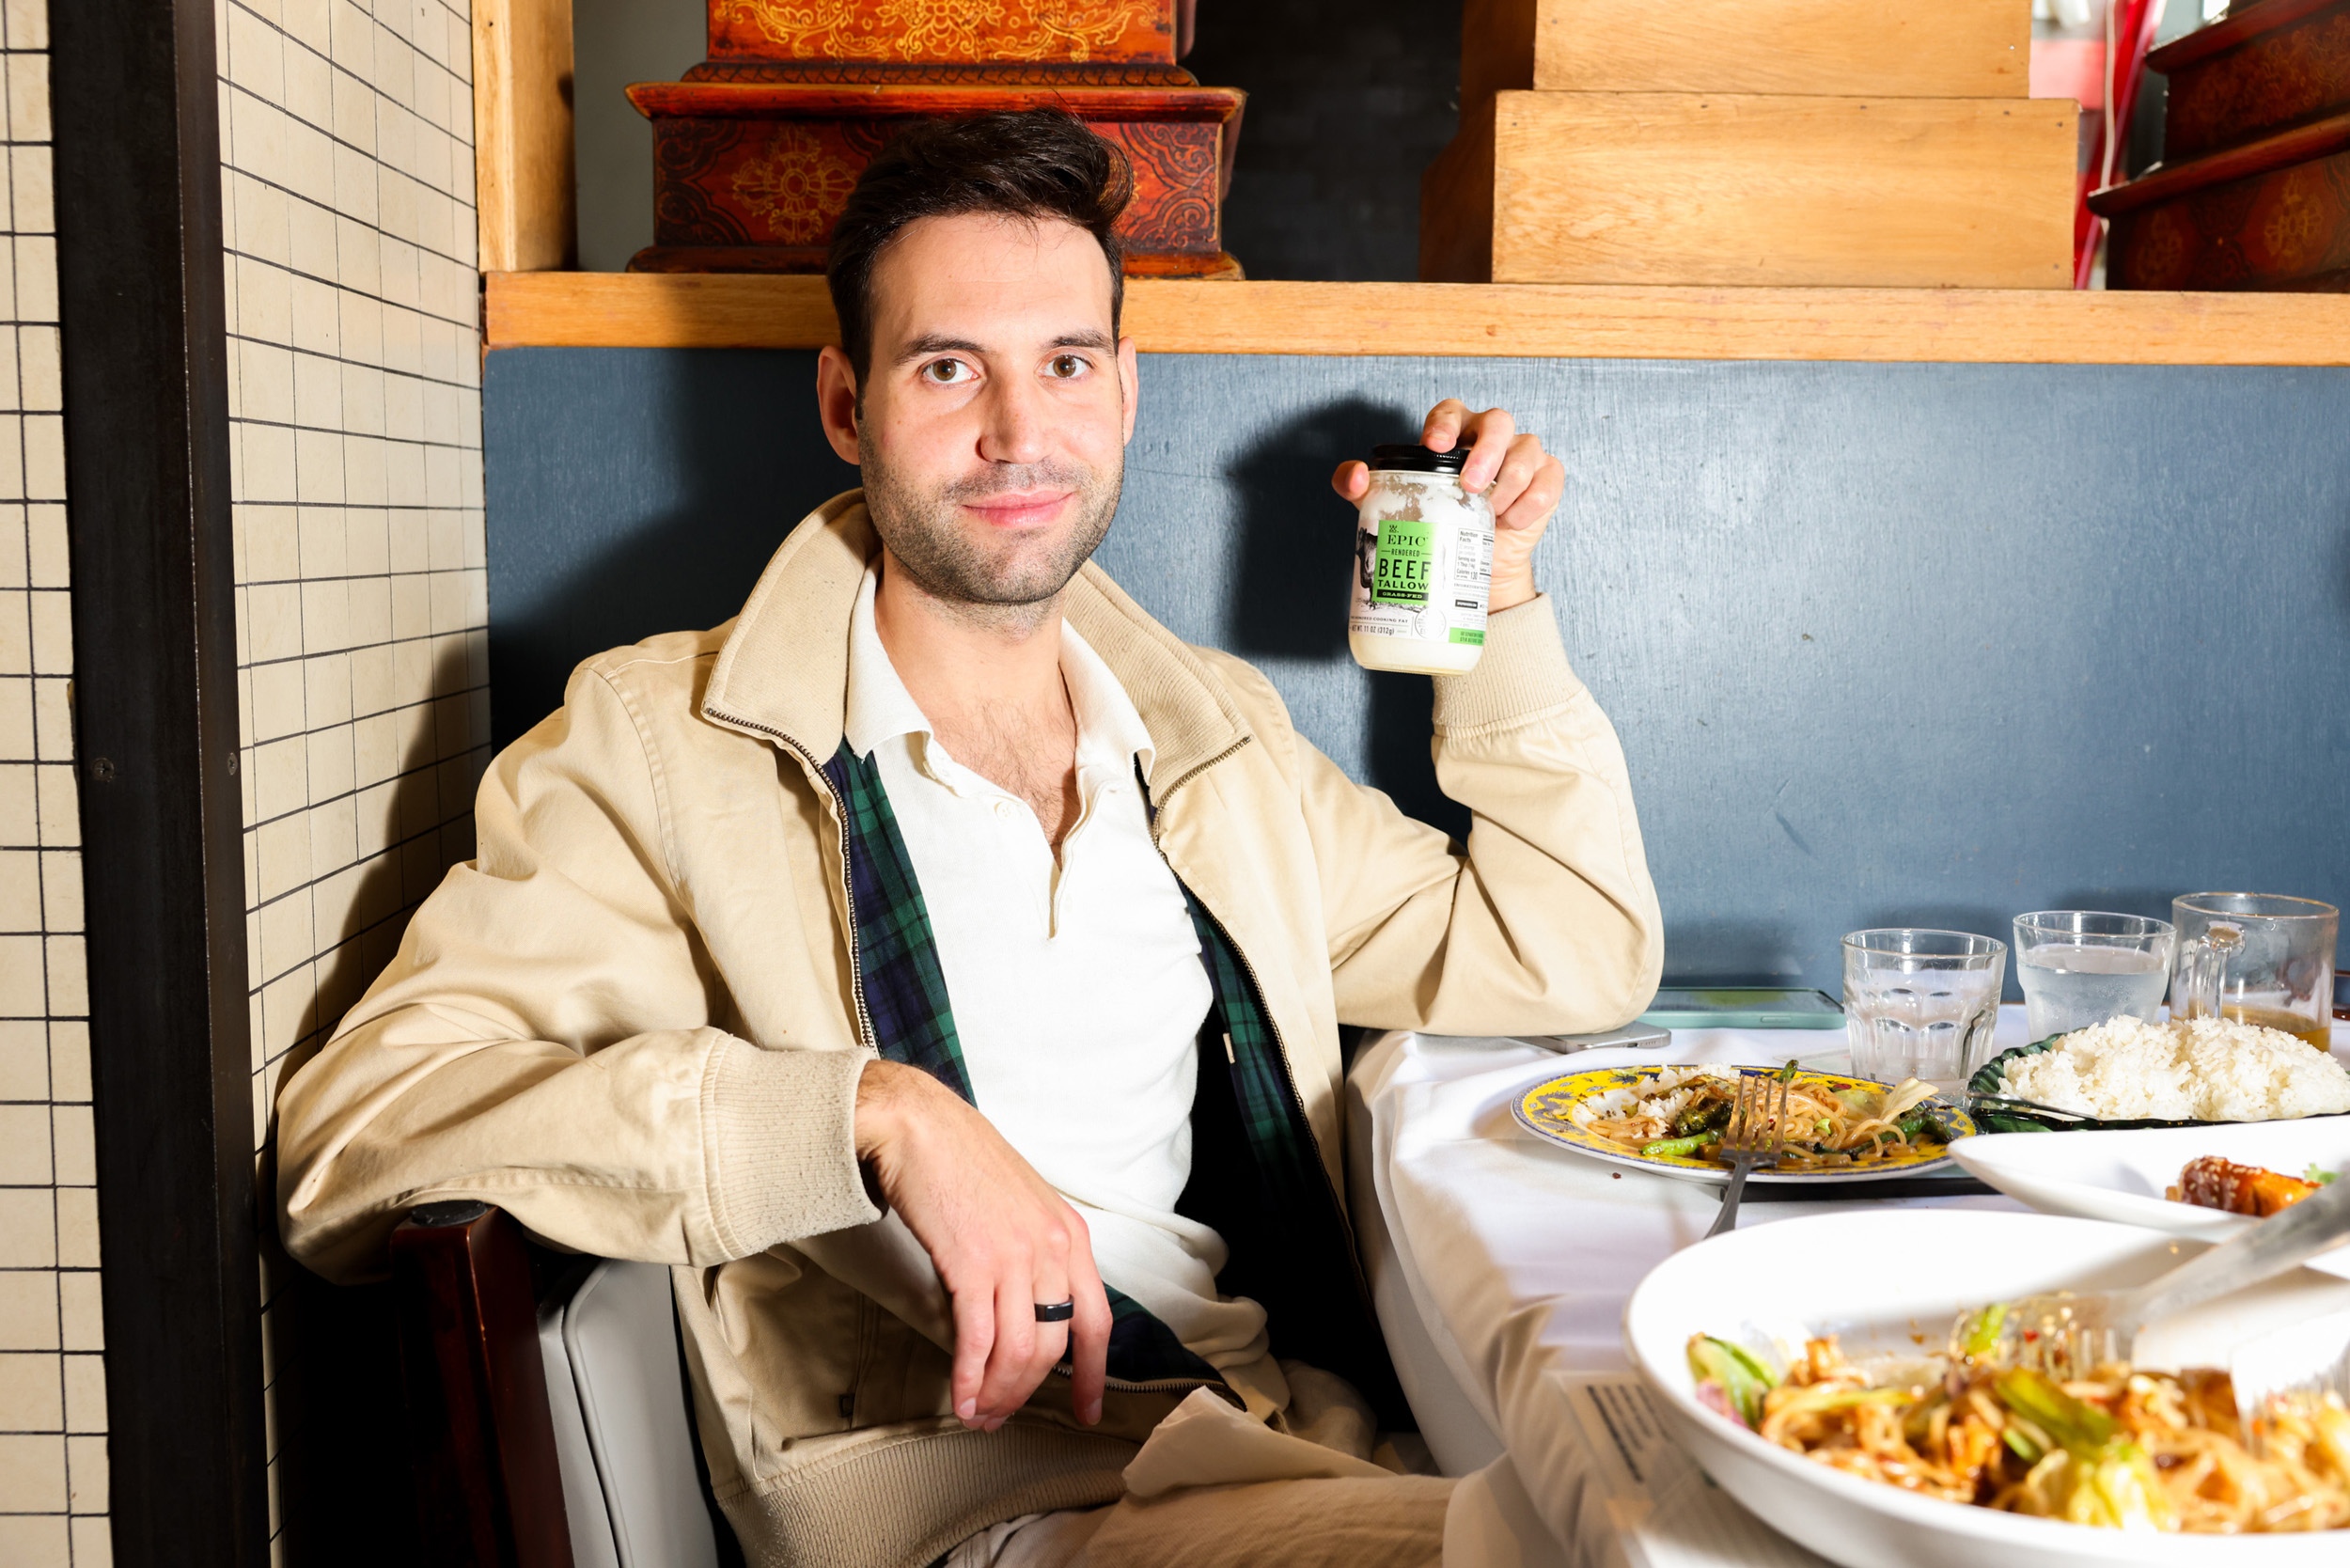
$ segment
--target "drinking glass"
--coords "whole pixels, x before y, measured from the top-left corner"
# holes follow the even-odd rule
[[[1882,929],[1852,933],[1843,938],[1843,999],[1855,1074],[1889,1083],[1914,1076],[1953,1096],[1990,1055],[2005,964],[2006,946],[1992,938],[1964,933],[1911,929]]]
[[[2175,936],[2172,923],[2136,915],[2081,911],[2043,911],[2016,916],[2013,920],[2016,975],[2025,995],[2029,1039],[2038,1041],[2125,1015],[2154,1023],[2169,983]]]
[[[2332,982],[2339,916],[2336,907],[2317,901],[2278,895],[2198,892],[2172,901],[2178,941],[2171,997],[2174,1017],[2217,1016],[2290,1032],[2323,1051],[2330,1048]]]

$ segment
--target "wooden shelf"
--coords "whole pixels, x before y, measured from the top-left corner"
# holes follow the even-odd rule
[[[2120,364],[2350,365],[2350,294],[2315,294],[1282,282],[1192,282],[1137,279],[1127,283],[1124,326],[1144,352],[1183,353]],[[486,276],[486,347],[559,346],[811,349],[838,340],[836,324],[821,277],[735,274],[649,274],[494,272]]]

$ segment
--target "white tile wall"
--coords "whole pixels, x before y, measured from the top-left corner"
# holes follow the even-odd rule
[[[71,651],[50,151],[46,6],[39,0],[0,2],[0,1563],[24,1568],[108,1563],[107,1466],[77,805],[69,724]]]
[[[466,0],[216,0],[222,75],[221,120],[230,364],[255,1122],[265,1144],[279,1079],[317,1046],[389,957],[409,911],[472,846],[471,793],[489,755],[470,23]],[[300,1437],[272,1412],[273,1530],[299,1505],[276,1485],[276,1454]],[[264,1249],[265,1320],[283,1263]],[[0,911],[10,884],[0,864]]]

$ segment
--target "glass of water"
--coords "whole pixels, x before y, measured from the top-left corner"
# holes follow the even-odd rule
[[[2017,979],[2025,994],[2029,1039],[2038,1041],[2125,1015],[2154,1023],[2168,985],[2176,939],[2171,923],[2141,916],[2089,911],[2044,911],[2016,916],[2013,922]]]
[[[1993,938],[1963,933],[1910,929],[1883,929],[1852,933],[1843,939],[1843,1002],[1854,1074],[1890,1084],[1914,1076],[1954,1097],[1990,1055],[2004,972],[2007,947]]]

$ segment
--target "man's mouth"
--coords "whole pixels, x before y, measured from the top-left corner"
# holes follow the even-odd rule
[[[1028,490],[999,492],[964,502],[964,506],[993,529],[1018,530],[1046,526],[1058,521],[1075,492],[1062,488],[1040,488]]]

